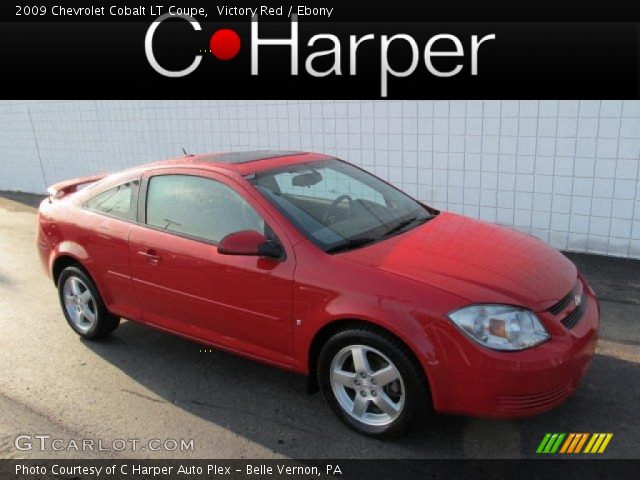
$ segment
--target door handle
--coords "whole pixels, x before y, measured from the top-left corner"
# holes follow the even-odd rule
[[[148,262],[153,265],[157,265],[160,261],[160,257],[155,250],[151,249],[149,249],[145,251],[140,251],[137,253],[147,259]]]

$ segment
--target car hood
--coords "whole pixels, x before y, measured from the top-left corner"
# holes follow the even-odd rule
[[[558,251],[536,238],[512,229],[454,214],[444,212],[423,225],[385,240],[342,254],[343,258],[405,277],[455,294],[473,303],[499,303],[517,305],[538,311],[548,308],[567,294],[575,284],[577,276],[576,266]]]

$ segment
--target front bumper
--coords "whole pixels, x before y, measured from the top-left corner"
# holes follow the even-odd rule
[[[584,288],[585,308],[582,317],[572,328],[568,329],[549,313],[540,314],[551,336],[550,340],[532,349],[516,352],[501,352],[488,349],[461,338],[455,328],[441,327],[436,333],[442,350],[442,359],[428,369],[435,409],[440,412],[464,414],[473,416],[511,418],[528,416],[544,412],[560,404],[572,394],[585,374],[595,353],[599,323],[600,309],[594,292],[582,278]]]

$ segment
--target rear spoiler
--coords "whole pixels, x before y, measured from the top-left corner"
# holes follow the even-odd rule
[[[79,190],[79,187],[98,181],[106,177],[108,174],[102,174],[98,175],[81,177],[60,182],[53,185],[48,188],[46,192],[50,195],[50,199],[59,199],[67,195],[75,192]]]

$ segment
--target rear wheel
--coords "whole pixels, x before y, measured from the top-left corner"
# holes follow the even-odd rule
[[[418,422],[430,405],[427,383],[421,368],[412,357],[405,346],[393,336],[368,328],[355,328],[341,331],[330,338],[321,350],[318,365],[318,376],[321,389],[327,401],[342,421],[360,433],[376,437],[392,437],[402,435]]]
[[[82,337],[88,339],[95,339],[103,337],[109,334],[119,325],[120,319],[108,312],[91,278],[80,268],[73,266],[64,269],[58,280],[58,289],[61,306],[66,319],[70,326]]]

